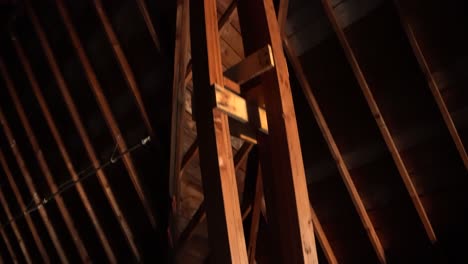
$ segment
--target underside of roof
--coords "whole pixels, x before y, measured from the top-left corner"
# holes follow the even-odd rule
[[[100,0],[0,0],[0,263],[133,262],[164,263],[204,263],[213,260],[213,240],[209,238],[195,118],[192,97],[194,93],[190,41],[197,37],[184,27],[182,5],[190,1]],[[285,13],[280,35],[287,61],[310,204],[317,254],[320,263],[468,263],[462,242],[468,232],[468,155],[468,75],[466,71],[468,59],[468,3],[462,0],[279,0],[274,2],[279,17]],[[232,134],[231,138],[238,192],[247,247],[254,247],[253,257],[257,263],[275,263],[267,205],[257,184],[259,155],[255,140]],[[223,70],[227,70],[246,60],[240,20],[235,0],[216,0]],[[243,86],[255,86],[258,81],[254,78]],[[181,38],[188,40],[187,48],[181,48]],[[178,104],[181,110],[174,120]]]

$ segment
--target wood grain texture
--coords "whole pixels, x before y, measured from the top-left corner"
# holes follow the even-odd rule
[[[85,148],[87,154],[93,166],[96,168],[100,167],[98,156],[93,146],[89,135],[85,128],[84,122],[80,116],[75,102],[71,96],[70,90],[58,65],[56,57],[52,50],[46,35],[35,13],[30,4],[30,2],[26,1],[26,10],[32,22],[35,31],[39,39],[40,44],[45,54],[45,56],[69,113],[78,133],[79,137]],[[126,240],[133,254],[139,259],[140,255],[133,233],[129,226],[128,222],[119,205],[106,174],[100,169],[97,173],[97,177],[105,195],[126,238]]]
[[[46,159],[33,129],[22,104],[15,90],[15,87],[8,87],[9,94],[13,101],[14,106],[20,118],[21,123],[34,152],[41,171],[52,193],[56,193],[60,190],[54,179],[54,176]],[[88,252],[78,231],[74,219],[71,215],[62,195],[57,195],[55,198],[56,203],[68,230],[70,233],[75,246],[78,252],[82,262],[87,263],[91,261]],[[19,59],[25,72],[31,86],[35,93],[40,90],[35,76],[32,71],[31,65],[25,56],[23,49],[14,36],[13,39],[13,43]]]
[[[208,231],[214,263],[246,263],[247,256],[239,202],[227,115],[217,109],[213,109],[215,102],[214,84],[224,85],[219,34],[216,7],[216,0],[199,0],[190,2],[191,42],[192,50],[197,50],[192,54],[193,66],[194,96],[196,107],[195,115],[197,123],[197,132],[200,144],[200,165],[202,173],[203,186],[207,209]]]
[[[425,210],[418,195],[405,164],[402,159],[390,132],[382,116],[379,108],[370,89],[365,76],[362,71],[359,63],[348,41],[343,29],[340,25],[329,0],[322,0],[323,5],[328,18],[341,44],[345,54],[359,84],[380,131],[384,139],[396,165],[415,208],[424,227],[427,235],[431,242],[437,241],[435,233]]]
[[[374,226],[369,217],[363,202],[352,179],[346,164],[324,117],[310,86],[301,64],[294,50],[288,43],[287,38],[283,38],[284,47],[289,60],[299,81],[300,85],[313,112],[323,136],[333,157],[336,162],[337,167],[340,173],[362,222],[381,263],[386,263],[386,259],[384,250],[375,230]]]
[[[15,144],[11,144],[10,146],[20,170],[22,175],[24,178],[29,191],[34,200],[35,203],[38,204],[42,202],[38,195],[35,184],[32,179],[30,172],[26,165],[25,161],[21,152]],[[56,249],[61,261],[65,263],[69,262],[68,258],[65,253],[64,249],[60,240],[47,212],[44,207],[40,207],[38,210],[46,228],[55,248]],[[2,109],[0,109],[0,121],[7,139],[10,142],[15,142],[15,138],[9,124],[6,119],[6,118]],[[0,61],[0,70],[9,90],[14,90],[16,89],[4,64],[3,61]]]
[[[110,245],[107,237],[105,234],[101,224],[98,219],[97,215],[82,184],[78,182],[79,178],[70,156],[65,146],[64,141],[54,120],[44,97],[37,81],[29,61],[21,46],[20,41],[17,37],[14,44],[29,80],[35,96],[39,104],[40,108],[52,135],[59,149],[61,155],[66,165],[66,167],[72,179],[77,182],[76,187],[77,191],[98,235],[99,239],[110,262],[115,262],[116,260],[115,255]]]
[[[275,247],[272,251],[279,261],[291,263],[318,263],[307,188],[296,120],[289,81],[289,75],[283,51],[280,31],[272,0],[264,0],[246,1],[238,0],[238,11],[243,37],[245,52],[247,56],[267,44],[271,45],[275,64],[275,68],[261,76],[261,80],[269,129],[269,136],[259,136],[258,140],[263,174],[268,176],[263,177],[268,219],[273,232],[272,237]]]

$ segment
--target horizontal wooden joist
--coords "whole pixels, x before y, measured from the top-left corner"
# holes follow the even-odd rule
[[[266,46],[253,53],[237,64],[233,66],[224,72],[224,75],[237,84],[241,85],[269,70],[273,68],[275,64],[274,62],[272,50],[270,45],[266,45]]]
[[[252,125],[258,127],[262,131],[266,133],[268,132],[268,126],[265,109],[260,107],[250,106],[246,100],[240,96],[233,92],[215,83],[214,87],[216,100],[216,107],[225,112],[231,117],[243,123],[252,122],[251,126]],[[249,108],[253,108],[255,110],[250,110]]]

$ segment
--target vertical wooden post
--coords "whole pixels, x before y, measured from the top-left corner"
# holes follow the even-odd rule
[[[37,138],[27,117],[26,112],[13,86],[7,85],[7,89],[9,93],[19,117],[23,128],[35,154],[36,159],[39,165],[41,171],[52,193],[57,193],[59,189],[58,186],[55,182],[54,178],[47,161],[46,160]],[[79,233],[74,220],[71,216],[63,198],[62,195],[58,195],[54,198],[63,219],[81,259],[85,263],[90,262],[89,255]],[[16,37],[13,36],[13,44],[15,48],[21,64],[33,89],[38,90],[38,85],[29,63],[26,59],[25,54],[22,48],[16,40]]]
[[[328,18],[339,40],[344,52],[353,71],[375,120],[391,154],[415,208],[422,223],[429,239],[434,244],[437,240],[435,232],[419,197],[412,180],[395,143],[377,104],[359,63],[349,43],[344,31],[339,24],[331,3],[330,0],[322,0],[323,5]]]
[[[267,45],[271,45],[276,67],[260,77],[263,98],[258,98],[256,103],[260,104],[264,101],[267,114],[269,135],[259,137],[260,158],[262,166],[264,189],[267,206],[267,212],[274,245],[278,247],[271,252],[276,255],[278,261],[285,263],[318,263],[304,168],[289,80],[289,76],[283,50],[279,27],[272,0],[238,0],[238,10],[246,56]]]
[[[14,250],[11,245],[10,241],[5,231],[6,226],[2,224],[0,227],[0,231],[1,237],[2,237],[7,248],[9,254],[13,263],[18,263],[18,259]],[[2,192],[2,190],[0,190],[0,200],[2,204],[6,204],[6,201],[4,196]],[[20,245],[20,246],[23,251],[24,242],[25,241],[23,241],[17,237],[18,241],[17,241]],[[27,263],[31,263],[31,261],[27,252],[24,255]],[[4,207],[5,210],[7,214],[8,220],[12,218],[9,215],[9,211],[8,207]],[[0,255],[0,263],[2,263],[2,259],[1,258],[2,256]],[[14,230],[16,234],[16,230],[14,229]],[[25,251],[22,252],[25,253]]]
[[[177,7],[176,32],[174,63],[174,70],[172,92],[172,105],[171,128],[171,142],[170,165],[170,187],[170,193],[176,201],[176,207],[179,202],[177,197],[180,179],[183,138],[183,130],[185,107],[185,75],[187,60],[187,51],[189,47],[189,0],[177,0]],[[173,234],[171,235],[175,236],[178,234]]]
[[[219,110],[215,109],[214,84],[224,85],[217,19],[216,0],[192,0],[190,4],[191,40],[193,67],[194,93],[198,137],[200,144],[200,161],[205,199],[207,207],[208,228],[210,243],[213,254],[213,263],[247,263],[247,254],[241,216],[230,137],[228,119],[227,115]]]
[[[468,155],[456,126],[441,93],[439,86],[434,77],[428,62],[421,48],[420,44],[410,23],[408,18],[406,17],[402,8],[398,1],[399,0],[394,0],[395,5],[399,13],[401,23],[406,33],[409,42],[413,50],[413,52],[420,66],[420,67],[426,78],[427,82],[446,125],[454,142],[467,171],[468,169]]]

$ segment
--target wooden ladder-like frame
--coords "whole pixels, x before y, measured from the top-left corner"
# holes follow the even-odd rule
[[[237,187],[230,135],[236,136],[258,145],[269,230],[272,243],[271,255],[280,263],[317,263],[316,249],[304,168],[286,61],[284,57],[279,27],[272,0],[238,0],[237,5],[246,57],[243,61],[223,73],[216,7],[216,0],[192,0],[190,4],[190,30],[192,53],[194,92],[193,103],[199,143],[200,160],[208,223],[208,230],[213,263],[248,263],[248,259]]]

